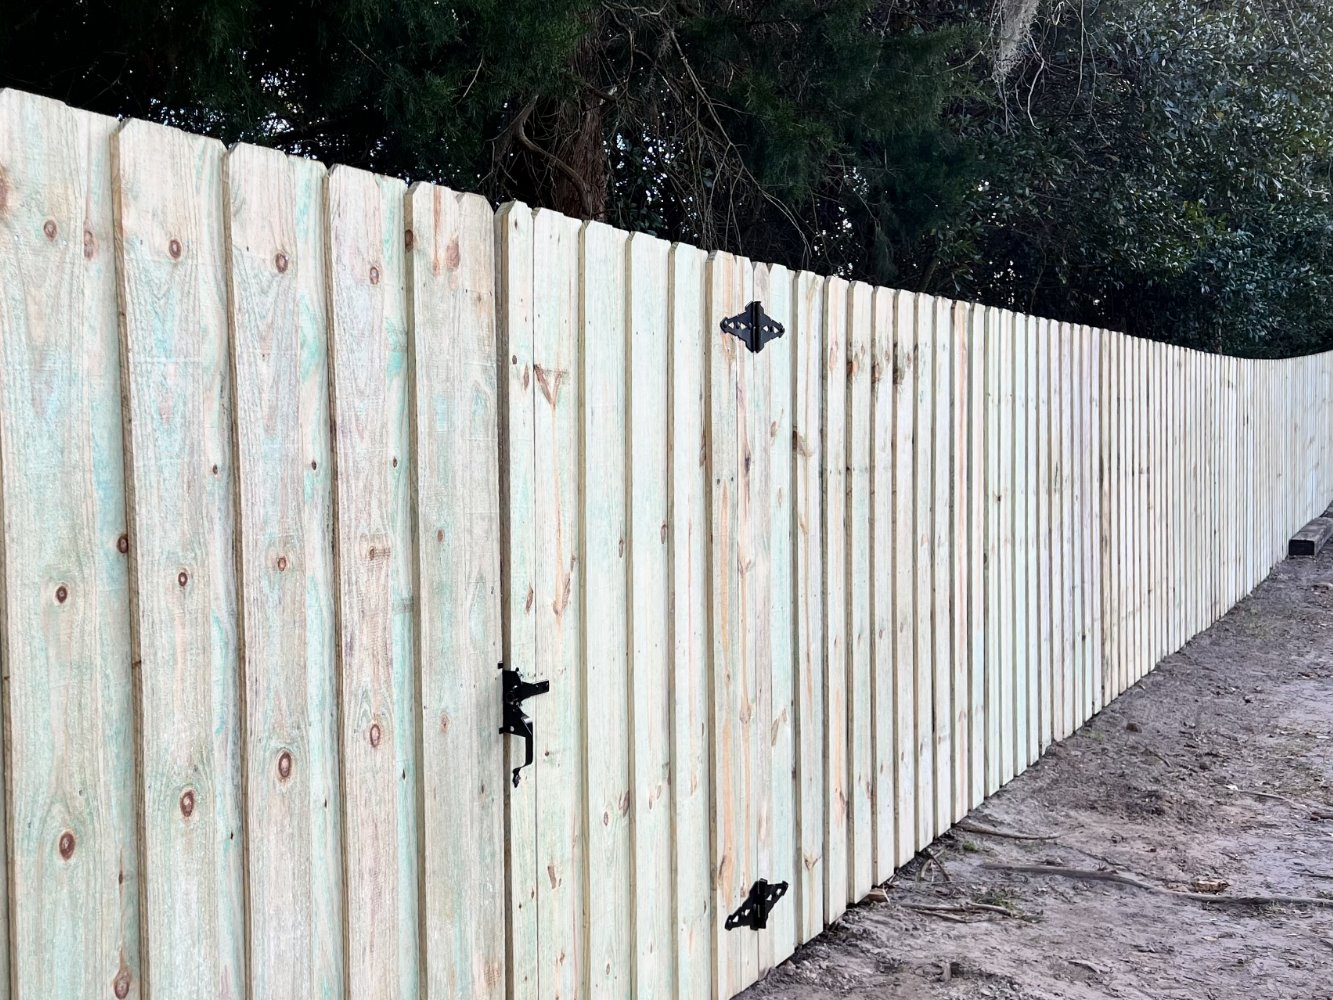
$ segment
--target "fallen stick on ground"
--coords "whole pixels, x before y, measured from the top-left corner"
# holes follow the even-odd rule
[[[1234,788],[1223,784],[1219,786],[1238,794],[1247,795],[1258,798],[1279,801],[1284,803],[1299,811],[1308,812],[1313,819],[1320,820],[1333,819],[1333,807],[1320,803],[1303,802],[1278,794],[1251,789]]]
[[[968,923],[965,917],[949,911],[926,907],[922,907],[906,905],[906,908],[938,918],[957,923]]]
[[[986,836],[1019,841],[1050,841],[1056,839],[1057,834],[1048,835],[1026,834],[1004,831],[966,820],[956,824],[955,829]]]
[[[1096,871],[1043,865],[1011,865],[1000,863],[985,863],[981,867],[991,870],[1022,874],[1054,876],[1083,881],[1100,881],[1123,885],[1170,897],[1214,905],[1262,906],[1267,905],[1300,905],[1333,908],[1333,899],[1285,896],[1228,896],[1170,890],[1115,872]]]
[[[969,901],[964,903],[949,905],[934,905],[906,902],[900,903],[903,907],[911,910],[936,914],[960,914],[965,915],[984,912],[989,913],[995,913],[1015,919],[1028,920],[1033,919],[1026,914],[1005,907]]]

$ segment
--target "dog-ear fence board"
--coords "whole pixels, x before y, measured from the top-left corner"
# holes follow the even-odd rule
[[[1002,310],[799,272],[449,191],[81,112],[13,90],[0,92],[0,458],[3,756],[0,1000],[64,997],[724,1000],[745,989],[1243,597],[1285,553],[1286,540],[1332,496],[1333,354],[1277,362],[1225,358]]]

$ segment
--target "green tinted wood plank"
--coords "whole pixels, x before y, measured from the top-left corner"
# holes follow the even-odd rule
[[[0,90],[0,175],[8,195],[0,215],[0,419],[0,468],[3,472],[4,628],[0,633],[0,659],[5,665],[0,845],[7,842],[8,877],[0,880],[0,997],[9,997],[11,964],[16,997],[138,996],[140,990],[138,888],[126,515],[120,403],[121,387],[112,227],[110,146],[115,120],[73,111],[52,100]]]
[[[767,771],[766,787],[770,790],[762,804],[757,870],[771,872],[770,879],[798,885],[801,864],[798,848],[795,661],[796,617],[794,569],[796,526],[793,519],[793,422],[795,331],[793,312],[793,274],[784,267],[756,265],[754,298],[764,303],[765,311],[784,326],[788,335],[766,347],[761,356],[767,366],[766,403],[758,409],[768,415],[760,428],[756,454],[766,463],[767,499],[756,499],[768,508],[768,598],[756,611],[771,618],[768,660],[756,662],[760,691],[758,748],[760,772]],[[759,938],[759,970],[761,975],[790,956],[797,945],[798,896],[793,895],[776,908]]]
[[[849,844],[849,903],[861,900],[874,885],[873,799],[875,767],[871,646],[871,488],[872,406],[871,402],[873,289],[859,281],[850,287],[847,313],[846,458],[846,652],[849,758],[848,808]]]
[[[711,610],[708,439],[706,435],[707,357],[713,343],[706,330],[705,252],[677,244],[670,250],[669,353],[670,382],[669,501],[670,564],[669,569],[673,728],[671,786],[673,820],[676,969],[677,997],[709,996],[713,972],[712,942],[711,793],[709,763],[711,744],[709,615]]]
[[[796,279],[793,321],[788,334],[793,340],[795,376],[793,423],[795,522],[796,663],[798,809],[800,866],[794,886],[799,939],[805,942],[821,932],[824,926],[824,839],[823,835],[824,739],[823,493],[822,484],[823,456],[822,418],[823,406],[823,364],[822,331],[824,280],[808,272],[799,272]]]
[[[584,717],[583,576],[579,563],[582,550],[580,418],[583,390],[583,368],[580,362],[580,222],[541,209],[534,215],[533,302],[534,329],[533,348],[535,472],[533,498],[535,653],[532,677],[550,681],[551,691],[526,703],[537,734],[537,763],[530,775],[536,794],[537,959],[537,996],[584,997],[590,988],[587,924],[587,844],[584,814],[586,773],[582,727]]]
[[[677,957],[673,918],[671,763],[672,684],[669,643],[668,400],[670,322],[669,243],[636,233],[630,237],[628,252],[629,337],[628,460],[630,605],[629,612],[632,783],[634,996],[648,1000],[675,997]]]
[[[748,522],[741,520],[750,508],[742,460],[748,441],[745,416],[748,365],[739,339],[721,331],[722,320],[740,313],[747,303],[753,277],[748,262],[728,254],[709,257],[706,330],[708,338],[708,460],[711,500],[709,508],[712,654],[711,660],[712,720],[711,781],[712,795],[714,995],[731,996],[747,988],[757,976],[757,945],[750,935],[727,931],[724,920],[744,902],[757,876],[754,868],[757,845],[752,780],[753,752],[753,663],[748,658],[747,605],[742,567],[748,554]]]
[[[986,307],[971,306],[966,334],[968,417],[968,564],[969,568],[967,634],[970,651],[968,665],[968,743],[969,780],[966,810],[976,808],[985,798],[987,777],[986,680],[987,634],[986,611],[989,546],[988,523],[989,498],[987,488],[988,464],[986,430],[988,416],[987,397]]]
[[[342,943],[334,632],[328,382],[323,217],[324,170],[319,164],[251,146],[237,146],[224,160],[237,470],[240,601],[246,714],[245,762],[250,993],[256,997],[342,995]]]
[[[917,478],[915,474],[917,374],[916,295],[899,291],[894,298],[893,395],[893,595],[895,723],[896,787],[896,867],[905,864],[917,851],[916,746],[916,685],[917,675],[916,624],[917,608],[915,503]]]
[[[227,321],[221,185],[222,144],[142,122],[128,122],[114,138],[113,155],[126,438],[132,626],[136,662],[140,781],[140,850],[144,977],[149,995],[167,998],[215,997],[237,992],[245,980],[242,818],[240,812],[241,757],[232,450],[232,391],[227,354]]]
[[[619,997],[632,990],[632,934],[625,891],[631,875],[628,613],[626,383],[628,339],[626,308],[627,235],[608,226],[590,222],[581,233],[580,343],[581,387],[580,406],[581,560],[585,583],[581,617],[585,653],[582,702],[586,791],[585,806],[589,997]]]
[[[1002,491],[1001,452],[1001,367],[1002,347],[1000,337],[1001,315],[997,309],[987,307],[984,318],[985,356],[985,451],[986,455],[985,656],[985,793],[991,795],[1002,785],[1002,697],[1001,670],[1008,657],[1003,648],[1001,623],[1004,591],[1001,573],[1001,545],[1004,514],[1007,510],[1007,500]]]
[[[407,196],[410,361],[414,377],[412,432],[417,522],[414,554],[420,596],[417,641],[421,722],[422,919],[425,991],[431,998],[497,1000],[505,996],[503,829],[505,740],[500,740],[500,584],[497,414],[495,216],[484,199],[431,185],[416,185]]]
[[[970,571],[969,561],[973,552],[968,533],[969,496],[968,447],[969,416],[968,371],[970,360],[967,350],[970,306],[963,303],[951,303],[950,369],[951,373],[951,477],[950,536],[955,542],[946,549],[951,565],[951,595],[950,616],[952,640],[951,683],[951,803],[949,825],[962,819],[969,809],[969,728],[970,694],[968,671],[971,647],[968,629],[968,594]]]
[[[533,215],[523,203],[510,203],[497,210],[494,226],[498,272],[497,335],[500,364],[498,386],[501,422],[499,435],[500,467],[502,641],[504,662],[529,677],[534,675],[536,660],[535,632],[539,613],[535,603],[535,490],[534,403],[537,389],[533,372],[534,326],[533,299]],[[504,813],[505,877],[508,898],[505,913],[509,997],[536,996],[538,964],[536,825],[536,789],[540,761],[507,793]],[[524,763],[524,746],[519,738],[505,738],[504,776]]]
[[[832,922],[846,910],[849,892],[849,755],[847,669],[846,665],[848,580],[846,538],[847,402],[847,327],[848,283],[840,278],[829,278],[825,290],[823,328],[824,388],[825,399],[823,460],[825,591],[824,610],[825,648],[825,920]]]
[[[934,455],[936,338],[934,326],[934,299],[928,296],[917,296],[915,317],[916,333],[915,426],[913,480],[915,495],[914,513],[915,553],[914,591],[915,595],[914,656],[916,707],[915,722],[916,744],[916,816],[917,824],[914,852],[929,844],[937,834],[935,810],[934,667],[935,533],[933,461]]]
[[[409,422],[403,182],[339,166],[328,175],[326,194],[332,407],[334,426],[335,565],[337,578],[344,868],[346,906],[347,990],[352,995],[418,996],[418,915],[417,700]]]
[[[894,656],[896,633],[894,618],[894,436],[893,411],[895,391],[894,366],[894,293],[886,289],[874,290],[870,348],[871,380],[870,560],[870,632],[871,720],[874,755],[872,810],[873,879],[877,884],[886,881],[897,867],[896,833],[897,715]]]

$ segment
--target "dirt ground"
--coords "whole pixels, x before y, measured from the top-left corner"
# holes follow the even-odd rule
[[[1128,875],[1163,889],[1218,891],[1224,896],[1300,896],[1333,900],[1333,547],[1317,560],[1287,560],[1244,602],[968,818],[1000,830],[1057,834],[1053,841],[1023,842],[956,830],[934,845],[940,867],[921,855],[885,887],[882,899],[860,905],[745,995],[746,1000],[948,998],[1148,998],[1316,1000],[1333,997],[1333,908],[1299,905],[1212,905],[1109,882],[989,870],[984,864],[1055,865]],[[951,907],[940,916],[913,907]],[[997,908],[968,911],[970,902]]]

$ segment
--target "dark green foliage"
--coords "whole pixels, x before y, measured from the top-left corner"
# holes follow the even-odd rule
[[[995,304],[1211,349],[1273,356],[1333,347],[1333,216],[1330,209],[1333,120],[1333,7],[1294,0],[1042,0],[1032,38],[1001,85],[991,80],[995,0],[658,0],[654,3],[535,0],[51,0],[38,4],[3,0],[6,31],[0,35],[0,84],[45,93],[80,107],[167,122],[230,140],[260,142],[323,159],[511,198],[760,259]]]

